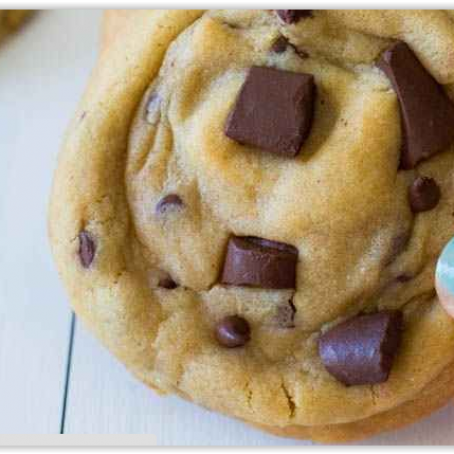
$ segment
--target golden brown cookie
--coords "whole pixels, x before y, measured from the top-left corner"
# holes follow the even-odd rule
[[[0,10],[0,40],[2,39],[11,33],[15,32],[30,16],[32,13],[32,11],[24,10]]]
[[[443,246],[453,234],[451,195],[454,191],[454,105],[449,95],[454,85],[454,19],[444,11],[173,11],[107,11],[99,60],[68,133],[55,176],[49,223],[53,253],[77,314],[118,358],[138,377],[160,393],[172,393],[280,435],[331,442],[358,439],[408,424],[443,405],[454,393],[454,322],[441,308],[434,292],[434,265]]]

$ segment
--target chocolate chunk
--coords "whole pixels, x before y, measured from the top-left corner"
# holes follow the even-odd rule
[[[283,36],[281,36],[275,40],[271,47],[272,52],[278,53],[279,54],[285,52],[288,46],[288,39]]]
[[[409,188],[409,192],[408,195],[411,209],[413,213],[417,213],[431,210],[437,206],[441,197],[441,192],[438,185],[434,179],[427,177],[417,177]]]
[[[158,285],[158,286],[162,288],[171,290],[174,289],[178,287],[178,285],[172,278],[168,277],[163,277],[165,278],[160,279]]]
[[[81,263],[84,268],[89,268],[93,261],[95,255],[96,249],[95,243],[91,236],[87,231],[83,230],[78,234],[79,242],[79,248],[78,253]]]
[[[407,44],[403,42],[398,42],[385,52],[378,64],[379,68],[383,70],[391,82],[400,102],[400,108],[403,127],[403,140],[401,154],[401,169],[412,169],[421,161],[430,157],[439,152],[446,150],[454,141],[454,105],[439,84],[428,72],[413,53]]]
[[[282,243],[276,242],[254,237],[231,237],[228,244],[227,251],[222,272],[221,283],[231,285],[275,289],[295,288],[296,276],[296,268],[298,257],[298,250],[293,246]]]
[[[277,308],[276,317],[276,323],[279,328],[295,328],[294,320],[296,309],[292,301],[288,301],[287,303],[279,305]]]
[[[231,348],[243,346],[250,340],[250,327],[248,322],[243,318],[235,315],[226,317],[219,322],[216,328],[216,338],[221,345]]]
[[[296,23],[301,19],[306,17],[310,17],[312,14],[312,10],[276,10],[276,12],[280,19],[284,22],[288,24],[291,24]]]
[[[184,204],[182,200],[178,195],[174,194],[169,194],[162,198],[158,203],[156,207],[156,213],[159,214],[164,214],[169,211],[172,210],[181,208]]]
[[[402,313],[398,311],[385,311],[374,314],[359,315],[336,326],[321,336],[319,340],[319,353],[323,363],[330,374],[347,386],[383,383],[387,381],[392,367],[395,355],[400,345],[403,321]]]
[[[315,88],[313,75],[303,74],[263,67],[252,67],[242,87],[234,107],[227,120],[225,134],[230,138],[240,143],[260,148],[270,152],[289,157],[295,157],[299,152],[310,131],[314,108]]]

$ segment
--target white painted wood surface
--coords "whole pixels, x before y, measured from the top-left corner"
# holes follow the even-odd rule
[[[208,445],[245,446],[302,445],[311,443],[281,439],[261,433],[227,417],[215,414],[173,397],[160,398],[138,382],[88,334],[79,321],[75,325],[70,366],[67,372],[71,322],[71,314],[49,254],[46,227],[47,201],[55,159],[64,130],[79,98],[95,58],[100,12],[95,10],[43,11],[23,32],[0,48],[0,379],[0,444],[11,434],[58,434],[63,427],[65,434],[141,434],[140,443],[181,446]],[[422,422],[401,431],[377,437],[361,444],[454,444],[454,404]]]
[[[64,385],[70,314],[49,253],[47,237],[47,204],[53,170],[63,131],[79,98],[95,54],[96,29],[99,13],[42,12],[18,35],[5,42],[0,51],[0,433],[59,433]]]

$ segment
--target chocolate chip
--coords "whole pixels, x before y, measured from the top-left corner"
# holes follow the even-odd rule
[[[156,213],[159,214],[164,214],[171,210],[177,209],[181,208],[184,204],[182,200],[178,195],[174,194],[168,194],[160,200],[156,206]]]
[[[407,274],[403,274],[396,277],[396,281],[401,284],[406,283],[412,280],[412,276],[411,276]]]
[[[408,195],[411,209],[413,213],[417,213],[431,210],[437,206],[441,197],[441,192],[439,187],[435,180],[428,177],[417,177],[409,188],[409,192]]]
[[[78,234],[79,242],[79,248],[78,253],[81,263],[84,268],[89,268],[93,261],[96,251],[96,247],[93,239],[90,233],[84,230]]]
[[[406,43],[398,42],[385,52],[378,64],[379,68],[383,70],[391,82],[399,100],[403,127],[403,141],[401,155],[401,169],[412,169],[421,161],[430,157],[437,153],[446,150],[454,141],[454,105],[438,83],[425,69]]]
[[[290,43],[286,37],[282,36],[281,36],[275,40],[270,49],[272,52],[280,54],[283,53],[289,48],[293,49],[297,56],[298,56],[303,59],[305,59],[309,57],[308,53],[302,49],[297,47],[291,43]]]
[[[270,152],[289,157],[295,157],[299,152],[303,143],[309,134],[311,127],[314,107],[315,89],[314,79],[312,75],[292,72],[263,67],[252,67],[242,87],[234,107],[227,120],[225,134],[230,138],[240,143],[260,148]]]
[[[400,346],[403,321],[402,313],[398,311],[385,311],[374,314],[359,315],[336,326],[321,336],[318,343],[320,357],[328,372],[339,381],[347,386],[383,383],[388,380],[396,352]]]
[[[161,288],[172,290],[178,287],[178,285],[172,278],[168,277],[163,277],[165,278],[160,279],[158,285]]]
[[[282,304],[277,307],[276,316],[275,318],[277,326],[281,328],[295,328],[294,320],[296,309],[291,300],[286,303]]]
[[[222,272],[221,283],[229,285],[246,286],[275,289],[295,288],[296,276],[296,268],[298,257],[298,250],[293,246],[260,238],[252,237],[231,237],[228,244],[227,251]]]
[[[279,54],[285,52],[287,48],[288,44],[288,39],[283,36],[278,37],[273,43],[271,47],[271,51]]]
[[[244,346],[250,339],[250,327],[248,322],[243,318],[235,315],[226,317],[217,324],[216,331],[216,338],[221,345],[231,348]]]
[[[301,19],[306,17],[310,17],[312,14],[312,10],[276,10],[276,12],[280,19],[284,22],[288,24],[291,24],[296,23]]]

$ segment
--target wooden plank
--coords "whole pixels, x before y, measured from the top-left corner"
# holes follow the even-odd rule
[[[62,395],[64,386],[70,315],[66,299],[51,258],[47,236],[47,213],[48,197],[55,160],[64,130],[80,96],[94,58],[99,12],[90,12],[64,10],[40,12],[21,33],[6,42],[1,50],[0,67],[0,103],[1,145],[0,186],[0,398],[0,434],[43,434],[60,433]]]
[[[363,442],[360,444],[368,445],[454,445],[454,433],[453,429],[454,421],[454,405],[450,404],[445,408],[437,412],[428,418],[401,430],[379,436]]]
[[[74,434],[150,434],[150,444],[173,446],[244,446],[305,445],[309,442],[281,439],[261,433],[237,421],[208,411],[174,397],[159,397],[138,382],[88,333],[79,322],[76,329],[72,370],[68,399],[68,408],[65,433]],[[450,406],[422,422],[400,431],[382,435],[361,443],[365,445],[410,444],[454,444],[454,435],[452,428],[454,417],[454,406]]]

